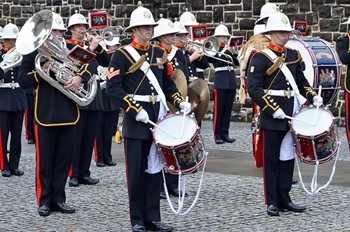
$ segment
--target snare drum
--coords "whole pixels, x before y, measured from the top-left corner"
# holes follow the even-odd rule
[[[154,127],[152,134],[155,141],[160,151],[161,157],[165,168],[169,173],[177,175],[191,173],[197,171],[198,168],[202,166],[205,160],[206,153],[204,149],[204,145],[199,133],[199,128],[196,120],[193,115],[187,115],[184,117],[182,113],[176,112],[178,113],[171,113],[161,118],[157,123],[158,127]]]
[[[292,131],[295,139],[295,147],[296,153],[301,160],[310,164],[316,164],[317,160],[320,164],[331,160],[338,152],[339,146],[336,128],[334,125],[334,118],[332,113],[324,107],[320,107],[317,112],[317,107],[304,107],[292,117],[295,118],[291,120],[290,125]]]
[[[304,74],[310,85],[312,87],[317,91],[318,87],[322,84],[322,91],[321,95],[323,98],[324,105],[331,104],[336,97],[338,92],[340,88],[341,80],[341,63],[337,53],[333,45],[324,40],[319,38],[307,37],[291,37],[288,41],[286,45],[287,46],[294,49],[299,50],[303,60],[305,64]]]

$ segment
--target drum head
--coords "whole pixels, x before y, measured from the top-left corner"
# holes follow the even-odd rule
[[[183,114],[168,114],[157,122],[157,125],[163,129],[157,128],[159,127],[154,127],[153,136],[156,142],[158,142],[159,146],[174,147],[178,146],[191,141],[196,134],[197,133],[198,127],[196,120],[192,116],[186,115],[184,118]],[[167,131],[168,133],[164,132],[163,130]]]
[[[295,134],[307,136],[316,136],[328,131],[332,126],[333,124],[333,117],[330,111],[327,110],[322,107],[318,109],[318,113],[316,107],[311,107],[313,108],[305,108],[301,110],[295,115],[294,114],[295,121],[294,118],[291,122],[291,128]]]

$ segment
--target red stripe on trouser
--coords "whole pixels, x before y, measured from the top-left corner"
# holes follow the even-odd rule
[[[216,128],[217,112],[217,90],[215,89],[213,89],[214,102],[213,115],[213,130],[214,138],[216,141],[216,136],[215,131],[216,133]]]
[[[26,135],[26,140],[30,139],[29,138],[28,127],[28,109],[25,109],[25,121]]]
[[[3,145],[2,136],[2,129],[0,126],[0,170],[4,170],[5,163],[5,159],[4,161],[6,153],[4,153],[3,147],[2,143]]]
[[[94,143],[94,148],[95,160],[96,164],[98,161],[99,153],[98,155],[97,142],[95,138]]]
[[[346,132],[348,143],[348,148],[350,148],[350,127],[349,123],[350,125],[349,119],[350,121],[349,114],[349,106],[350,108],[349,104],[350,104],[349,94],[346,90],[345,93],[345,115],[346,121],[345,119],[346,125]]]
[[[40,151],[39,140],[38,129],[38,125],[35,125],[34,128],[35,135],[36,141],[36,196],[38,205],[40,208],[40,198],[42,190],[41,182],[40,177]]]

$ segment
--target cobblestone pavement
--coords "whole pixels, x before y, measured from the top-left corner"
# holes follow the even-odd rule
[[[350,188],[331,185],[316,196],[309,196],[302,189],[300,185],[293,186],[291,193],[293,201],[307,205],[308,209],[303,213],[282,212],[280,217],[273,217],[267,216],[264,201],[262,178],[239,176],[214,173],[205,173],[202,189],[199,200],[193,209],[186,216],[177,216],[173,214],[165,200],[161,201],[162,220],[171,224],[175,227],[175,231],[274,231],[350,231],[350,213],[349,206]],[[125,165],[121,163],[114,167],[97,168],[94,163],[91,167],[92,176],[100,178],[100,183],[94,186],[83,185],[75,188],[66,187],[67,203],[75,207],[78,212],[68,215],[55,212],[47,217],[40,217],[37,212],[34,183],[35,165],[34,145],[32,151],[23,153],[20,166],[26,175],[20,177],[0,178],[0,232],[9,231],[112,231],[131,231],[128,212],[128,202],[125,178]],[[204,122],[201,130],[207,149],[219,149],[235,151],[244,151],[251,156],[249,124],[245,123],[232,123],[232,135],[238,139],[236,143],[215,147],[211,133],[211,122]],[[186,199],[185,209],[193,201],[199,181],[200,173],[187,175],[187,190],[189,195]],[[343,154],[341,160],[347,162],[347,147],[343,146],[342,150]],[[341,140],[345,139],[344,127],[339,129]],[[174,204],[177,204],[176,198],[171,198]]]

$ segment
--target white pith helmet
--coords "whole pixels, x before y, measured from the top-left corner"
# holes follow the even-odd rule
[[[161,18],[157,21],[158,24],[159,25],[154,28],[154,34],[152,38],[153,39],[154,39],[161,36],[169,34],[178,33],[179,31],[175,26],[173,22],[171,20],[163,18],[163,15],[160,15]]]
[[[88,29],[89,24],[88,24],[86,19],[82,14],[78,13],[76,12],[78,11],[75,11],[75,15],[74,13],[69,19],[68,24],[68,30],[71,26],[79,24],[84,24]]]
[[[228,32],[228,28],[225,25],[221,23],[221,24],[216,27],[215,29],[214,36],[230,36],[232,35]]]
[[[120,45],[120,37],[112,37],[114,38],[110,40],[106,39],[104,41],[107,46],[111,46]]]
[[[276,13],[272,15],[271,15],[268,20],[266,25],[265,32],[265,33],[273,31],[286,31],[288,32],[293,31],[293,30],[290,24],[289,18],[283,13]]]
[[[52,12],[53,14],[52,29],[58,30],[65,31],[67,30],[64,25],[64,23],[62,17],[58,14],[54,12]]]
[[[3,32],[1,38],[2,39],[16,39],[19,32],[19,31],[18,27],[15,24],[9,23],[3,28]]]
[[[181,22],[177,21],[177,18],[175,18],[174,25],[175,27],[178,31],[177,35],[178,34],[189,34],[185,27]]]
[[[190,12],[189,12],[187,8],[186,7],[186,12],[182,13],[179,20],[184,26],[191,26],[200,24],[196,21],[196,20],[195,16]]]
[[[256,22],[256,24],[263,24],[263,20],[268,18],[272,15],[276,13],[279,13],[280,11],[279,7],[276,4],[267,2],[264,6],[263,5],[260,11],[260,17]]]
[[[340,24],[350,24],[350,18],[349,16],[348,20]]]
[[[128,26],[125,30],[126,32],[130,32],[131,30],[131,28],[138,26],[157,26],[158,24],[156,23],[150,10],[142,6],[142,4],[139,0],[138,5],[138,7],[132,12],[130,17],[130,21],[129,28]]]

